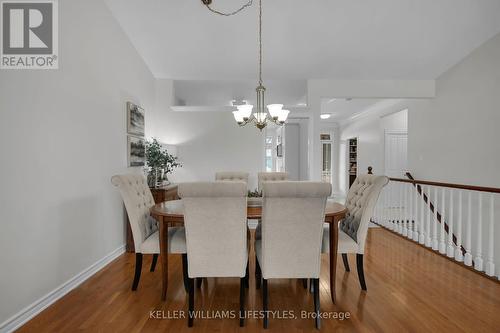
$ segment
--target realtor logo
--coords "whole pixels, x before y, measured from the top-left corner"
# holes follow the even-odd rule
[[[33,0],[31,1],[1,1],[1,8],[2,29],[1,36],[1,56],[0,68],[5,69],[58,69],[58,53],[57,0]]]

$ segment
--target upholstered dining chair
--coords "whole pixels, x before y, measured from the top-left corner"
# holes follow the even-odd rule
[[[135,272],[132,288],[134,292],[137,288],[141,277],[143,254],[152,254],[153,258],[150,272],[154,271],[160,250],[159,245],[159,233],[157,223],[150,215],[149,210],[155,203],[144,176],[137,174],[124,174],[122,175],[116,175],[111,178],[112,184],[118,187],[125,206],[131,227],[136,255]],[[186,271],[186,245],[184,227],[170,227],[168,231],[168,253],[183,254],[183,267]]]
[[[258,191],[262,191],[262,187],[264,182],[271,181],[287,181],[288,179],[288,173],[286,172],[259,172],[258,175]],[[261,239],[261,221],[259,220],[256,227],[255,234],[255,239]]]
[[[262,186],[264,182],[271,181],[287,181],[289,176],[287,172],[259,172],[258,175],[258,190],[262,192]]]
[[[303,279],[312,279],[314,286],[314,305],[316,316],[315,321],[316,327],[320,329],[320,319],[319,282],[321,259],[321,246],[326,203],[331,191],[331,184],[323,182],[305,182],[292,181],[288,182],[263,182],[262,233],[262,238],[255,241],[257,279],[262,278],[264,321],[264,328],[268,328],[268,280],[278,278]]]
[[[194,284],[193,279],[208,277],[240,277],[240,326],[244,326],[244,305],[245,287],[247,279],[247,269],[248,259],[246,230],[247,222],[247,185],[243,182],[219,182],[184,183],[179,185],[178,192],[182,200],[184,208],[184,222],[186,233],[187,254],[188,260],[189,299],[188,326],[192,327],[194,318],[193,314],[194,308]]]
[[[246,183],[248,183],[249,176],[249,172],[216,172],[215,176],[215,180],[218,181],[242,181]]]
[[[339,223],[338,240],[338,253],[342,254],[344,266],[346,271],[350,271],[347,254],[352,253],[356,254],[357,269],[360,285],[362,290],[367,290],[364,274],[363,261],[363,257],[368,228],[377,200],[382,189],[389,181],[388,177],[368,174],[358,176],[349,190],[345,204],[348,211],[345,218]],[[322,252],[329,253],[329,226],[325,224],[323,235]]]

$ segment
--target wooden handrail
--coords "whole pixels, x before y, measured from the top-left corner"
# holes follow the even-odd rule
[[[494,193],[500,193],[500,188],[487,187],[477,186],[458,184],[439,182],[419,180],[412,179],[410,173],[405,174],[411,179],[395,178],[389,178],[391,181],[409,183],[413,184],[434,186],[461,189],[475,191]]]
[[[433,214],[436,209],[435,215],[436,214],[437,221],[441,224],[442,223],[444,223],[444,228],[446,233],[449,233],[449,228],[448,223],[445,222],[447,221],[443,221],[441,213],[439,212],[428,196],[424,193],[422,187],[419,185],[424,185],[421,183],[413,183],[413,185],[417,190],[418,194],[423,198],[424,202],[428,205],[430,210]],[[416,181],[413,177],[410,172],[406,172],[406,176],[408,177],[410,181]],[[452,240],[455,245],[457,245],[457,239],[456,235],[452,232]],[[461,251],[464,256],[466,252],[466,250],[461,244]]]

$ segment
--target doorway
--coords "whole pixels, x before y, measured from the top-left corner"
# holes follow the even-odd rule
[[[385,173],[388,177],[401,178],[405,178],[405,174],[408,170],[407,169],[407,132],[403,131],[385,131]]]

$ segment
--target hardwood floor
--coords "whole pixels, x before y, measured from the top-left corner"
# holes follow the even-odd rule
[[[380,228],[370,228],[365,263],[365,274],[368,292],[361,292],[355,267],[355,255],[348,255],[352,272],[346,273],[339,255],[337,274],[337,305],[332,304],[329,294],[328,277],[328,258],[323,256],[320,286],[321,311],[331,315],[335,312],[349,312],[350,319],[323,319],[321,331],[354,332],[500,332],[500,284],[493,282]],[[160,301],[161,284],[159,268],[153,273],[148,272],[152,256],[145,256],[140,284],[136,292],[130,291],[134,267],[134,254],[125,254],[22,327],[19,332],[108,332],[115,331],[138,332],[168,331],[177,332],[254,332],[262,330],[262,319],[246,319],[244,328],[240,328],[238,319],[195,319],[193,328],[187,328],[187,319],[160,319],[150,318],[150,311],[160,310],[159,316],[173,315],[180,310],[187,311],[187,295],[183,289],[180,255],[173,255],[169,260],[169,286],[166,303]],[[269,284],[269,310],[292,310],[299,319],[270,319],[268,332],[316,332],[313,319],[300,319],[301,310],[313,311],[313,297],[298,280],[271,280]],[[239,278],[210,278],[195,293],[195,310],[212,311],[239,310]],[[262,306],[261,292],[255,289],[254,270],[254,257],[250,255],[250,287],[246,293],[246,310],[260,310]]]

